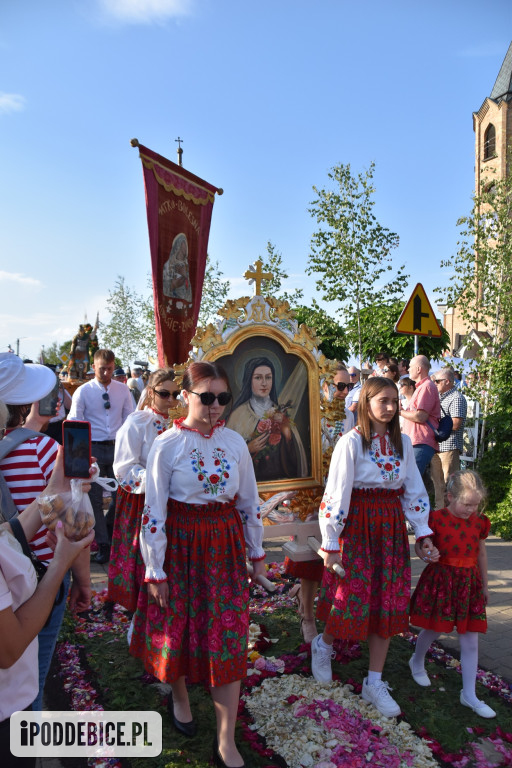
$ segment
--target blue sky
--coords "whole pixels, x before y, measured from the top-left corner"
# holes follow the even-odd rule
[[[410,279],[406,294],[420,281],[433,302],[433,288],[450,280],[438,264],[456,251],[458,217],[469,211],[474,182],[474,142],[472,115],[490,92],[512,38],[511,0],[488,0],[484,8],[477,0],[367,1],[358,3],[341,0],[261,0],[257,3],[216,0],[2,0],[0,7],[0,132],[2,147],[0,183],[0,352],[19,341],[21,356],[38,357],[41,347],[70,338],[85,317],[107,319],[105,300],[118,275],[145,292],[149,253],[142,173],[137,151],[129,146],[131,137],[175,161],[177,136],[184,138],[184,166],[225,191],[214,205],[209,251],[233,285],[232,296],[249,292],[241,276],[272,240],[291,276],[287,288],[304,287],[308,298],[316,294],[313,280],[305,275],[314,221],[308,213],[314,186],[325,186],[330,167],[349,162],[356,173],[376,161],[376,214],[380,222],[401,236],[400,248],[394,253],[395,264],[405,263]]]

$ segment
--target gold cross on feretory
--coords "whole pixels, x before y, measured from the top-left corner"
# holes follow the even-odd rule
[[[255,283],[255,296],[261,295],[261,285],[264,280],[269,281],[273,279],[273,274],[268,272],[266,273],[262,272],[263,263],[259,258],[254,265],[250,265],[249,269],[244,273],[244,278],[248,280],[250,284]]]

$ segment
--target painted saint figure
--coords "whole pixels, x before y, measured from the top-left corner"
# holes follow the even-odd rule
[[[279,400],[276,389],[274,364],[266,357],[256,357],[249,361],[245,368],[241,392],[234,404],[233,411],[227,422],[230,429],[237,431],[245,440],[252,458],[257,481],[261,482],[286,478],[307,476],[307,462],[306,455],[299,432],[291,417],[291,411],[295,412],[297,404],[283,397]]]
[[[169,298],[180,299],[188,303],[192,303],[192,293],[189,275],[188,246],[186,235],[181,233],[174,238],[169,257],[164,266],[163,271],[163,294]]]

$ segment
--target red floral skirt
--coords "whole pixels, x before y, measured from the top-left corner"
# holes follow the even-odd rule
[[[486,610],[481,573],[478,565],[470,568],[456,567],[439,563],[431,563],[423,571],[411,599],[411,609],[410,622],[415,626],[445,633],[450,632],[456,627],[458,633],[462,634],[468,631],[485,633],[487,629]]]
[[[117,493],[115,515],[109,566],[107,599],[118,603],[133,613],[136,608],[140,586],[144,579],[145,567],[140,551],[139,542],[139,537],[142,514],[146,495],[129,493],[119,486]]]
[[[376,634],[386,639],[409,628],[410,566],[409,545],[399,491],[384,489],[353,489],[349,514],[340,541],[341,553],[345,576],[341,579],[325,569],[317,609],[317,618],[326,622],[325,631],[337,638],[356,640],[366,639],[369,634]]]
[[[249,595],[243,526],[234,502],[193,505],[169,499],[166,525],[167,545],[164,566],[169,586],[169,606],[165,613],[153,601],[148,599],[147,582],[141,585],[129,652],[143,660],[146,670],[164,682],[171,683],[186,675],[190,683],[202,682],[211,686],[219,686],[242,679],[246,672],[249,616]]]
[[[320,583],[322,580],[324,568],[324,564],[322,559],[318,559],[300,562],[291,560],[290,558],[286,557],[284,563],[284,571],[287,576],[304,579]]]

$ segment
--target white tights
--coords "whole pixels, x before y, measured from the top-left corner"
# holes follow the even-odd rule
[[[475,690],[478,661],[478,632],[467,632],[458,635],[461,649],[461,661],[464,697],[468,703],[475,705],[478,703]],[[425,656],[430,646],[441,634],[433,630],[424,629],[418,634],[413,663],[414,671],[420,671],[424,669]]]

